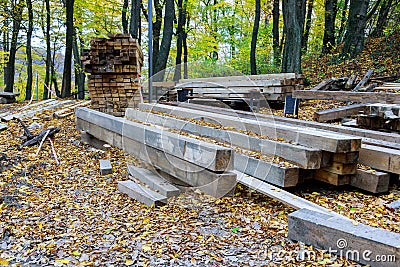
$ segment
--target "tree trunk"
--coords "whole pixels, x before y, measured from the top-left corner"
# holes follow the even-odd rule
[[[339,30],[338,34],[338,38],[337,43],[341,43],[343,38],[343,35],[347,19],[346,18],[347,11],[348,7],[349,0],[344,0],[344,5],[341,14],[341,21]]]
[[[369,0],[350,0],[350,6],[348,20],[348,25],[344,40],[344,45],[343,49],[342,54],[345,58],[352,58],[361,52],[364,46],[365,35],[366,17],[367,12],[369,4]]]
[[[54,41],[53,46],[53,52],[51,66],[51,77],[50,90],[52,87],[51,85],[54,84],[54,90],[56,94],[57,97],[61,97],[61,94],[58,87],[57,75],[56,74],[55,67],[56,49],[56,44]]]
[[[26,91],[25,100],[30,100],[32,95],[33,72],[32,67],[32,42],[33,22],[33,16],[32,1],[30,0],[26,0],[26,4],[28,9],[28,21],[27,42],[26,48],[27,60],[27,73],[28,77],[27,78]]]
[[[72,72],[71,68],[72,58],[73,42],[74,28],[73,24],[74,6],[74,0],[66,0],[66,43],[64,64],[63,77],[61,95],[63,98],[71,96],[71,72]]]
[[[314,0],[308,0],[307,12],[305,29],[304,34],[302,40],[302,49],[307,52],[308,40],[311,27],[312,14],[313,8]]]
[[[280,66],[281,56],[281,51],[279,43],[279,19],[280,15],[279,6],[279,0],[274,0],[273,3],[273,8],[272,12],[273,18],[273,45],[274,65],[276,66]]]
[[[52,65],[51,59],[52,61],[51,54],[51,40],[50,38],[51,22],[50,5],[49,0],[45,0],[46,10],[46,28],[45,32],[46,46],[46,60],[45,65],[46,63],[46,69],[43,94],[43,99],[47,99],[49,97],[49,93],[48,89],[50,85],[51,63]]]
[[[13,92],[14,86],[15,64],[18,41],[18,37],[21,26],[22,17],[23,9],[24,4],[23,1],[19,1],[18,3],[12,4],[11,10],[12,14],[12,30],[11,43],[9,49],[9,56],[8,60],[6,64],[6,70],[5,77],[6,75],[5,83],[6,81],[4,92]]]
[[[121,17],[122,23],[123,33],[126,34],[128,33],[128,24],[127,13],[129,4],[129,0],[124,0],[123,4],[122,13],[122,19]]]
[[[282,72],[286,73],[288,72],[301,73],[301,59],[302,53],[301,48],[303,31],[304,27],[305,11],[305,1],[301,0],[283,0],[283,11],[285,38],[282,65]]]
[[[154,6],[155,12],[156,18],[155,16],[155,21],[153,24],[153,59],[152,57],[153,64],[153,71],[152,75],[153,75],[157,73],[155,68],[157,59],[158,57],[160,46],[160,37],[162,22],[162,11],[163,7],[159,0],[154,0]]]
[[[132,0],[131,5],[130,25],[130,27],[129,32],[134,39],[138,39],[139,26],[140,18],[140,8],[141,10],[140,4],[140,0]]]
[[[182,65],[182,56],[183,40],[184,30],[185,32],[184,25],[187,23],[185,22],[186,16],[186,11],[184,6],[183,5],[183,0],[178,0],[178,15],[177,36],[177,51],[175,63],[176,63],[173,80],[178,82],[181,78],[181,74],[182,68],[181,63]]]
[[[378,19],[375,28],[371,34],[372,37],[379,37],[383,35],[383,31],[384,29],[387,25],[388,14],[392,7],[393,0],[384,0],[379,11]]]
[[[261,5],[260,0],[256,0],[255,3],[255,15],[253,28],[251,44],[250,59],[251,75],[257,75],[256,54],[257,39],[258,33],[260,19],[260,15],[261,11],[260,12]]]
[[[74,35],[73,48],[74,60],[75,80],[75,86],[77,87],[78,95],[78,99],[84,99],[85,79],[84,67],[80,58],[80,50],[78,46],[78,36],[75,28]]]
[[[155,73],[161,73],[156,76],[154,81],[163,81],[165,73],[165,70],[170,50],[173,32],[173,26],[175,10],[174,7],[174,0],[165,0],[165,11],[163,31],[163,37],[161,43],[160,48],[156,62],[155,69]]]
[[[325,0],[325,22],[324,33],[322,49],[322,53],[325,54],[329,53],[335,45],[335,23],[337,11],[337,0]]]

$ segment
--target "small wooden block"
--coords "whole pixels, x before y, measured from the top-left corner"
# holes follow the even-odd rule
[[[100,173],[103,175],[111,174],[112,173],[112,169],[111,162],[108,160],[99,160],[100,166]]]
[[[321,170],[316,170],[314,173],[314,179],[324,182],[334,185],[338,186],[341,185],[349,184],[351,176],[349,175],[342,175],[319,169]]]

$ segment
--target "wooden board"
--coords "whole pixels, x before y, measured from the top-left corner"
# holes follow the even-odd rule
[[[187,132],[195,135],[209,137],[218,141],[228,143],[234,146],[253,151],[258,151],[268,155],[275,155],[300,166],[301,167],[307,169],[316,169],[320,168],[321,156],[322,154],[320,150],[298,145],[282,142],[254,137],[238,132],[227,130],[217,129],[210,127],[201,125],[187,121],[142,111],[133,109],[128,109],[125,117],[137,120]]]
[[[179,195],[180,191],[179,189],[170,183],[165,179],[159,175],[154,173],[149,170],[142,168],[141,168],[128,164],[128,173],[135,178],[149,186],[150,189],[157,191],[162,195],[169,198],[170,197]]]
[[[185,103],[171,103],[171,105],[192,109],[212,112],[220,114],[227,115],[249,119],[260,121],[275,122],[291,125],[304,126],[308,128],[318,129],[355,136],[358,136],[362,138],[363,143],[373,144],[375,145],[387,147],[393,147],[393,143],[400,144],[400,134],[392,133],[388,133],[371,130],[352,128],[342,126],[316,122],[300,120],[291,118],[261,114],[257,114],[250,112],[228,109],[213,107],[205,107],[200,105]]]
[[[355,174],[357,169],[357,164],[347,164],[336,162],[331,162],[333,163],[329,166],[321,168],[323,170],[333,173],[341,175],[348,175]]]
[[[114,129],[119,126],[118,132],[122,134],[122,136],[161,150],[169,154],[194,163],[202,167],[215,171],[221,171],[230,170],[233,168],[232,157],[232,153],[231,149],[181,135],[164,130],[127,120],[123,120],[118,126],[112,124],[116,122],[115,117],[103,113],[85,108],[78,108],[76,111],[76,117],[83,120],[95,122],[99,127]]]
[[[301,99],[310,100],[325,100],[348,101],[362,103],[387,103],[400,104],[400,94],[390,93],[384,93],[378,92],[380,93],[370,92],[359,92],[337,91],[322,91],[300,90],[295,90],[293,93],[293,97]]]
[[[392,267],[398,267],[400,264],[400,234],[394,233],[386,230],[365,225],[323,213],[312,210],[302,209],[288,215],[288,238],[305,243],[327,251],[329,250],[334,253],[373,267],[379,267],[383,266]],[[387,256],[392,255],[395,261],[387,261],[383,264],[376,260],[378,256],[382,257],[383,255]]]
[[[361,138],[344,136],[332,133],[315,130],[304,129],[303,127],[298,127],[287,125],[262,121],[257,121],[224,115],[201,111],[194,111],[186,108],[174,107],[166,105],[156,104],[152,105],[148,104],[140,104],[139,107],[142,110],[151,110],[168,113],[183,118],[191,118],[197,120],[202,120],[207,122],[216,123],[225,126],[233,127],[237,130],[242,130],[252,132],[273,138],[282,138],[286,141],[293,142],[304,146],[332,152],[350,152],[359,150],[361,143]]]
[[[383,193],[388,191],[389,184],[390,180],[390,176],[388,173],[376,171],[370,171],[358,169],[356,175],[352,176],[351,178],[350,185],[364,190],[373,193]]]
[[[145,187],[138,184],[133,181],[118,181],[118,190],[122,193],[126,194],[130,197],[135,199],[140,202],[143,203],[148,206],[159,206],[163,205],[167,203],[167,198]]]
[[[342,175],[323,170],[319,169],[321,170],[315,170],[313,175],[314,179],[331,184],[336,186],[345,185],[350,183],[351,175]]]
[[[359,161],[360,163],[371,167],[378,170],[399,174],[400,174],[400,150],[380,147],[369,145],[365,145],[363,144],[361,148],[360,153]]]
[[[318,121],[319,122],[323,122],[337,120],[350,116],[355,115],[359,113],[359,111],[363,111],[365,106],[364,104],[353,104],[355,105],[351,105],[343,107],[336,108],[320,111],[314,113],[314,120]]]

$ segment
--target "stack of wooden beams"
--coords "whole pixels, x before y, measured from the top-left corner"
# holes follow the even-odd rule
[[[363,128],[381,130],[400,131],[400,105],[392,104],[370,104],[366,105],[362,113],[357,116],[356,122],[355,126]]]
[[[252,132],[259,132],[258,128],[264,130],[264,135],[268,134],[267,128],[263,126],[265,122],[276,125],[276,133],[272,132],[273,136],[291,140],[295,137],[293,144],[300,145],[304,147],[318,149],[323,155],[319,156],[320,164],[308,164],[314,168],[307,167],[298,160],[294,161],[293,154],[288,152],[282,153],[274,152],[276,156],[281,156],[285,159],[294,163],[298,166],[299,183],[304,179],[312,178],[333,184],[349,184],[355,187],[374,193],[382,193],[388,190],[390,175],[398,177],[400,173],[400,134],[380,132],[371,130],[361,129],[294,119],[277,116],[273,116],[213,107],[184,103],[171,103],[173,106],[157,105],[151,108],[145,104],[140,105],[141,107],[154,112],[165,112],[177,116],[189,118],[190,115],[206,122],[214,120],[224,124],[216,118],[226,116],[233,118],[230,122],[236,121],[234,127],[238,127],[243,119],[252,120],[256,126],[249,128]],[[264,181],[283,180],[284,176],[278,177],[267,177]],[[355,163],[359,163],[355,174],[344,174],[353,172]],[[303,130],[303,135],[295,133],[295,129]],[[287,129],[286,138],[282,130],[282,129]],[[187,113],[182,113],[183,109],[187,110]],[[197,111],[207,112],[207,116],[203,113]],[[236,140],[233,136],[230,140]],[[361,147],[358,146],[361,139]],[[187,131],[188,126],[183,130]],[[334,136],[338,137],[336,141]],[[276,185],[282,185],[271,182]],[[253,150],[257,148],[253,146]]]
[[[91,108],[116,116],[124,116],[126,108],[135,106],[141,99],[140,88],[141,90],[140,79],[141,68],[143,64],[143,55],[139,43],[129,35],[121,34],[109,35],[109,38],[96,38],[91,41],[91,49],[83,52],[81,59],[85,67],[85,71],[90,73],[89,78],[88,86],[91,99]]]
[[[244,76],[215,77],[209,78],[183,79],[174,87],[178,90],[191,90],[193,95],[191,98],[197,98],[216,99],[226,101],[249,101],[251,92],[261,94],[266,100],[275,101],[284,101],[286,96],[291,94],[295,89],[299,90],[303,89],[304,80],[302,75],[300,75],[293,73],[281,73],[279,74],[268,74]]]
[[[8,104],[16,102],[16,98],[19,94],[7,92],[0,92],[0,104]]]
[[[184,104],[178,106],[139,104],[140,111],[128,109],[126,116],[133,119],[142,120],[146,122],[204,137],[208,137],[218,141],[228,143],[234,147],[253,152],[253,153],[245,153],[236,149],[234,165],[236,170],[273,184],[284,187],[294,186],[308,178],[312,178],[336,185],[351,184],[351,178],[357,173],[357,162],[361,145],[361,137],[343,135],[318,129],[309,129],[287,124],[249,119],[216,112],[223,109],[190,104]],[[270,160],[264,160],[254,152],[258,152],[262,155],[279,157],[280,161]],[[196,110],[188,108],[196,105]]]
[[[233,153],[231,149],[174,133],[155,127],[113,116],[97,111],[86,108],[78,108],[76,112],[77,128],[94,137],[121,149],[134,156],[150,167],[152,174],[144,170],[139,170],[131,166],[128,171],[138,179],[147,179],[146,185],[155,187],[160,185],[153,176],[158,176],[165,180],[180,181],[181,185],[195,187],[214,197],[222,197],[236,187],[236,174],[232,172],[233,164]],[[137,184],[133,181],[126,181],[118,183],[121,191],[148,204],[160,204],[166,201],[167,195],[163,198],[141,185]],[[148,181],[150,175],[153,182]]]

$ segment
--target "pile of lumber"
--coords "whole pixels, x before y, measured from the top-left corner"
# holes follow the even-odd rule
[[[343,125],[363,128],[377,130],[395,131],[400,132],[400,105],[396,104],[381,104],[377,103],[375,104],[369,104],[364,107],[363,111],[360,112],[357,117],[356,120],[345,123]]]
[[[175,86],[175,90],[179,91],[186,90],[190,91],[190,95],[189,98],[193,99],[193,102],[211,99],[216,99],[230,105],[233,102],[250,102],[253,97],[257,102],[260,97],[262,100],[275,101],[284,101],[286,96],[291,94],[295,89],[302,89],[304,82],[303,76],[295,73],[280,73],[278,74],[268,74],[244,76],[213,77],[209,78],[181,79]]]
[[[167,198],[173,193],[167,193],[174,190],[160,189],[161,184],[171,189],[171,186],[166,186],[171,182],[183,186],[195,187],[214,197],[222,197],[236,187],[236,174],[232,172],[233,164],[233,153],[231,149],[174,133],[152,126],[117,117],[87,108],[78,108],[76,112],[77,128],[94,137],[121,149],[134,156],[147,166],[147,170],[129,166],[129,173],[143,183],[138,183],[133,180],[119,182],[119,190],[149,205],[158,205],[166,202]]]
[[[143,64],[143,55],[139,43],[129,35],[119,34],[109,35],[109,38],[96,38],[91,41],[91,49],[84,51],[81,57],[83,63],[85,67],[85,71],[90,73],[89,78],[88,87],[91,99],[91,104],[92,108],[115,116],[124,116],[126,108],[135,106],[141,99],[140,86],[140,78],[141,68]]]
[[[387,192],[389,184],[390,176],[398,177],[400,173],[400,134],[382,132],[314,122],[276,116],[258,114],[242,111],[235,111],[227,109],[184,103],[172,103],[173,106],[159,105],[152,107],[153,112],[163,112],[189,118],[190,115],[204,121],[217,121],[222,125],[229,122],[225,117],[230,117],[233,127],[240,127],[254,133],[261,132],[263,136],[271,135],[289,141],[293,144],[321,151],[322,155],[317,157],[320,161],[320,165],[315,164],[313,168],[307,167],[298,160],[294,161],[293,152],[279,153],[278,149],[271,151],[276,155],[294,163],[298,166],[300,177],[308,179],[312,178],[333,184],[348,184],[373,193]],[[273,130],[265,126],[272,124],[276,127],[275,132],[268,132]],[[247,140],[246,144],[252,145],[252,150],[259,149]],[[275,177],[265,181],[274,180],[278,179]],[[231,142],[238,140],[232,137]],[[361,139],[361,148],[358,144]],[[356,173],[353,172],[356,165]],[[218,117],[224,119],[219,121]],[[146,109],[151,110],[147,105]],[[183,113],[184,108],[187,112]],[[283,175],[279,179],[283,179]]]

